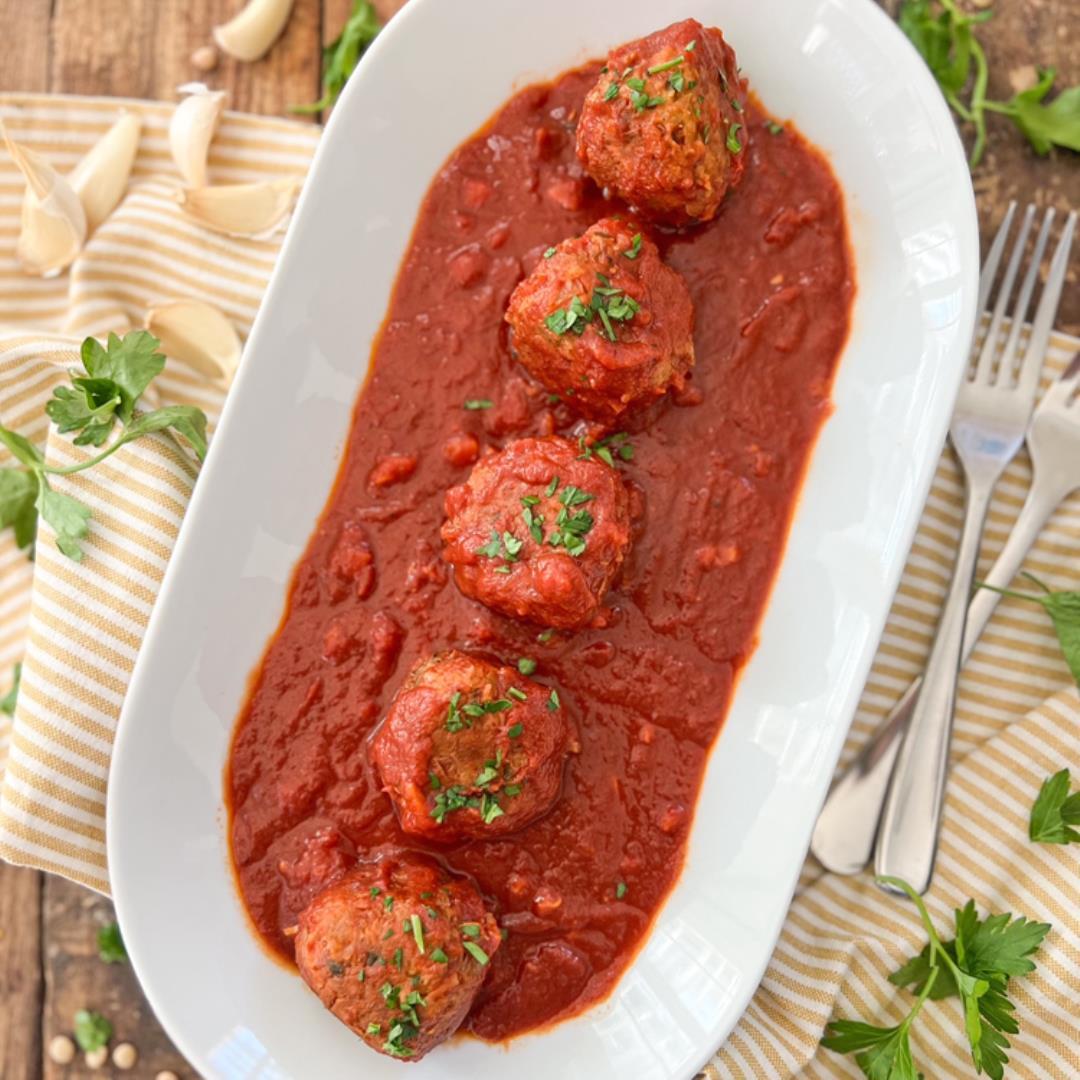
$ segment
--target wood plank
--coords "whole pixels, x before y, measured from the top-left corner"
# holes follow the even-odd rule
[[[112,1046],[125,1041],[135,1045],[139,1056],[135,1070],[128,1075],[150,1078],[166,1068],[187,1079],[196,1076],[170,1042],[147,1003],[130,964],[106,964],[98,958],[97,931],[116,917],[109,900],[61,878],[48,876],[43,891],[42,925],[45,942],[44,971],[45,993],[42,1016],[45,1044],[56,1034],[71,1034],[75,1012],[84,1008],[97,1011],[110,1020],[115,1030]],[[112,1069],[105,1073],[88,1069],[80,1053],[72,1065],[61,1067],[51,1062],[46,1055],[41,1080],[101,1080],[102,1075],[124,1075]]]
[[[53,0],[0,0],[0,27],[5,28],[5,46],[0,71],[0,91],[44,91],[48,89],[48,65],[50,45],[50,14]]]
[[[40,909],[43,876],[37,872],[0,863],[0,1076],[7,1080],[36,1080],[40,1075],[42,1051],[40,1018],[43,992],[41,965],[42,931]]]
[[[282,115],[290,104],[313,100],[320,83],[321,0],[298,0],[283,34],[262,60],[245,64],[223,55],[214,72],[200,73],[190,61],[193,50],[211,41],[211,27],[227,20],[242,5],[235,0],[56,0],[50,85],[54,92],[127,96],[172,100],[178,85],[197,79],[229,91],[230,109]]]

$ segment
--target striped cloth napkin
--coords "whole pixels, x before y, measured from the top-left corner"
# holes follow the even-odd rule
[[[0,714],[0,857],[69,877],[101,892],[109,892],[104,830],[105,787],[115,724],[132,666],[196,474],[192,460],[165,435],[129,444],[102,466],[59,485],[92,506],[94,518],[81,565],[60,556],[45,525],[34,564],[15,548],[9,529],[0,535],[0,695],[21,658],[23,677],[14,718]],[[950,925],[952,909],[973,897],[981,910],[1012,911],[1053,924],[1034,976],[1013,983],[1022,1030],[1013,1040],[1011,1076],[1063,1080],[1080,1076],[1080,1015],[1073,1002],[1080,979],[1080,848],[1036,846],[1027,841],[1027,813],[1044,777],[1069,764],[1080,777],[1080,700],[1042,610],[1007,600],[1001,606],[961,679],[952,775],[937,877],[927,903],[940,929]],[[48,282],[23,276],[14,259],[23,182],[9,160],[0,158],[0,422],[28,437],[58,465],[80,461],[82,452],[48,430],[42,407],[84,336],[138,327],[149,304],[189,295],[214,302],[246,333],[272,268],[281,239],[235,240],[207,232],[183,216],[171,195],[177,181],[166,145],[170,105],[34,96],[0,96],[0,114],[11,133],[63,170],[73,165],[125,107],[143,115],[144,129],[131,185],[119,209],[93,236],[69,273]],[[886,975],[925,942],[912,906],[883,895],[867,877],[829,876],[808,860],[772,962],[744,1018],[705,1071],[710,1078],[859,1076],[854,1062],[817,1048],[826,1021],[838,1015],[891,1025],[906,1013],[911,997],[887,983]],[[850,760],[925,661],[961,522],[961,485],[949,456],[942,463],[844,755]],[[313,128],[286,121],[226,114],[210,160],[214,183],[304,173],[319,134]],[[973,1076],[955,1000],[924,1008],[913,1038],[917,1061],[934,1079]],[[1080,501],[1077,494],[1056,514],[1026,566],[1057,589],[1080,586]],[[984,571],[1007,537],[1030,482],[1029,466],[1023,458],[1011,466],[996,493],[983,552]],[[156,384],[161,404],[192,403],[217,419],[221,394],[172,360]],[[1047,364],[1047,377],[1060,373],[1079,342],[1058,335]]]

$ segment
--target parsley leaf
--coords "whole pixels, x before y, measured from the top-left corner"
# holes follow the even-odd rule
[[[1051,618],[1067,664],[1075,681],[1080,687],[1080,592],[1052,592],[1047,586],[1032,575],[1024,575],[1043,590],[1042,594],[1021,593],[1006,589],[999,589],[981,582],[979,587],[986,588],[1007,597],[1041,604]]]
[[[76,1014],[74,1020],[74,1034],[76,1042],[84,1052],[90,1052],[107,1045],[113,1033],[113,1028],[110,1022],[103,1016],[97,1012],[86,1010],[79,1010]]]
[[[37,515],[36,505],[38,496],[39,482],[36,473],[12,468],[0,470],[0,528],[10,527],[14,529],[16,543],[19,548],[28,548],[33,542],[36,533]]]
[[[896,1027],[879,1028],[862,1022],[841,1019],[830,1021],[826,1029],[826,1035],[821,1041],[821,1046],[838,1053],[855,1053],[857,1063],[865,1075],[873,1080],[921,1080],[914,1064],[908,1034],[911,1023],[922,1002]]]
[[[121,338],[110,332],[106,349],[94,337],[84,339],[81,351],[82,364],[92,379],[110,381],[120,399],[116,412],[125,425],[131,420],[135,404],[152,381],[164,368],[165,356],[159,352],[160,341],[146,330],[135,330]]]
[[[1030,142],[1037,154],[1046,155],[1054,145],[1080,152],[1080,86],[1070,88],[1059,93],[1050,104],[1044,106],[1043,102],[1053,85],[1056,73],[1053,67],[1040,70],[1038,84],[1016,94],[1009,103],[1012,110],[1009,114]]]
[[[317,101],[306,105],[290,106],[288,110],[294,113],[310,114],[324,111],[335,104],[346,82],[355,69],[362,55],[378,34],[381,28],[374,6],[367,0],[354,0],[353,9],[340,35],[323,49],[323,96]]]
[[[1030,840],[1040,843],[1063,844],[1080,841],[1080,831],[1074,826],[1080,826],[1080,791],[1069,793],[1071,779],[1070,772],[1067,767],[1045,780],[1032,807],[1029,828]]]
[[[126,962],[128,958],[118,924],[114,921],[101,928],[97,935],[98,956],[105,963],[110,964]]]
[[[83,553],[79,541],[87,536],[91,509],[75,498],[53,490],[41,477],[37,508],[42,519],[55,530],[57,546],[62,553],[76,562],[82,561]]]
[[[0,700],[0,711],[10,716],[14,715],[21,678],[21,663],[15,663],[13,671],[13,681],[11,686],[7,693]]]

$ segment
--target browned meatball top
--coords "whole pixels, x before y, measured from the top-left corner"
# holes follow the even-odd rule
[[[694,361],[693,331],[694,313],[689,291],[682,276],[662,262],[657,247],[634,224],[608,217],[589,228],[582,236],[566,240],[550,250],[511,296],[506,318],[513,329],[513,345],[518,361],[538,380],[561,397],[568,406],[585,415],[611,424],[626,410],[649,403],[672,387],[681,387]]]
[[[506,615],[557,628],[575,628],[589,624],[617,573],[630,544],[629,499],[616,469],[596,458],[582,459],[577,445],[567,438],[553,437],[520,439],[478,462],[466,483],[450,489],[445,496],[444,559],[453,567],[457,585],[463,593]]]
[[[501,942],[500,931],[475,887],[465,879],[452,877],[433,860],[409,852],[359,867],[320,893],[300,915],[296,940],[296,958],[300,973],[328,1009],[376,1051],[404,1060],[417,1060],[458,1029],[487,973],[489,960]]]
[[[548,811],[559,795],[564,761],[571,733],[565,710],[556,692],[522,675],[519,671],[462,652],[452,651],[419,662],[398,692],[372,744],[372,757],[405,831],[436,840],[499,836],[520,829]]]
[[[740,75],[734,53],[718,29],[707,29],[691,18],[611,51],[598,81],[586,97],[577,128],[577,154],[597,184],[612,190],[646,219],[673,225],[684,225],[713,219],[727,190],[740,182],[746,162],[747,127],[744,116],[748,88]]]

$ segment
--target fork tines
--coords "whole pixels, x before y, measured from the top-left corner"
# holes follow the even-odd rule
[[[1009,384],[1036,383],[1041,365],[1025,365],[1017,371],[1017,355],[1020,336],[1033,296],[1055,216],[1053,208],[1046,209],[1035,238],[1024,276],[1012,307],[1014,287],[1023,262],[1037,208],[1031,203],[1025,208],[999,284],[993,309],[989,312],[989,304],[1015,216],[1016,206],[1014,201],[1009,206],[982,268],[979,291],[979,306],[990,318],[981,349],[972,364],[969,377],[974,383],[991,384],[1004,380]],[[1032,322],[1027,355],[1044,355],[1048,345],[1054,318],[1061,299],[1077,217],[1076,210],[1068,214],[1049,265],[1045,284]],[[1001,342],[1006,320],[1008,324],[1008,336]]]

